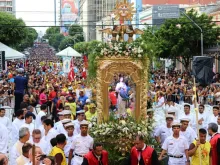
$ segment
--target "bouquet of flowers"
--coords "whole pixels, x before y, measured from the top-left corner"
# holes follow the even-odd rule
[[[91,122],[92,126],[90,130],[90,134],[95,140],[96,141],[101,142],[104,144],[104,148],[109,152],[109,156],[110,162],[112,161],[113,162],[117,160],[121,160],[127,156],[131,149],[134,144],[133,143],[134,139],[136,135],[141,135],[144,137],[146,144],[151,145],[155,145],[153,144],[152,143],[152,133],[153,129],[152,126],[154,122],[153,120],[148,120],[148,118],[139,122],[136,122],[134,118],[130,116],[119,118],[116,116],[111,114],[109,122],[98,125],[96,121],[98,119],[94,118],[93,118]],[[119,162],[116,163],[120,164]]]

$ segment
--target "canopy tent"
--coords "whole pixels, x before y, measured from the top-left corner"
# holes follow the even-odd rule
[[[25,55],[15,50],[0,42],[0,51],[5,51],[5,60],[22,59],[25,58]]]
[[[67,48],[56,54],[56,56],[67,57],[82,57],[82,55],[72,48],[70,47]]]

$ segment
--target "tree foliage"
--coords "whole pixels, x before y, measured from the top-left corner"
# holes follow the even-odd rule
[[[71,26],[70,25],[69,31],[69,35],[75,39],[77,43],[78,42],[83,42],[84,40],[84,34],[82,26],[75,24]]]
[[[201,54],[201,32],[186,16],[182,15],[179,19],[170,19],[166,20],[164,24],[154,33],[155,35],[151,40],[149,37],[145,37],[149,34],[145,31],[145,34],[142,36],[144,41],[148,46],[154,44],[155,46],[153,50],[158,57],[165,58],[176,59],[180,61],[184,66],[188,70],[190,62],[193,56]],[[203,30],[203,38],[204,48],[210,45],[213,45],[217,43],[217,39],[219,35],[219,28],[216,28],[216,24],[212,22],[212,18],[204,14],[200,15],[192,9],[186,14],[200,26]],[[182,57],[182,60],[179,58]]]
[[[8,13],[2,12],[0,12],[0,42],[1,42],[7,45],[12,46],[13,46],[19,43],[25,38],[26,38],[28,33],[28,29],[26,27],[25,29],[25,24],[23,20],[21,19],[16,19],[16,17],[15,16]]]
[[[48,39],[55,34],[59,34],[60,32],[60,28],[58,27],[49,27],[46,31],[45,35],[44,36],[45,39]]]
[[[54,34],[49,37],[49,44],[55,48],[57,51],[62,41],[63,39],[64,41],[65,36],[64,38],[63,34],[57,33]]]
[[[27,34],[26,38],[24,38],[18,46],[17,46],[19,50],[23,50],[28,47],[32,47],[34,43],[35,40],[37,39],[38,35],[37,31],[33,28],[28,27],[27,30]]]

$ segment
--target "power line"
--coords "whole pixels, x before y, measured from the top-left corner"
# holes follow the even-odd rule
[[[31,25],[19,26],[7,24],[1,24],[0,27],[70,27],[73,25],[61,25],[57,26],[51,25]],[[77,24],[75,25],[86,26],[110,26],[110,27],[114,25],[112,24],[113,25],[106,24],[101,24],[97,25],[91,24],[83,25]],[[155,24],[149,24],[145,23],[143,24],[128,24],[131,25],[135,25],[133,26],[142,25],[151,25],[149,26],[158,25],[163,25],[159,23]],[[205,23],[216,23],[220,22],[220,21],[212,21],[208,22],[196,22],[200,24]],[[177,24],[191,24],[191,22],[180,22],[178,23],[177,21]],[[87,21],[89,22],[93,22],[93,21]],[[105,21],[103,21],[103,23],[107,22]],[[94,23],[98,23],[96,22],[94,22]],[[108,21],[111,22],[113,21]],[[61,22],[63,22],[62,20]],[[115,25],[117,25],[116,23]],[[99,22],[100,24],[100,21]]]

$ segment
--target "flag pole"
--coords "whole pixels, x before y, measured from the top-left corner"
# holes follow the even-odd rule
[[[194,93],[194,106],[196,117],[196,127],[197,131],[198,141],[200,142],[199,130],[198,117],[198,105],[197,100],[196,87],[196,83],[195,76],[193,77],[194,85],[193,89]],[[201,150],[199,145],[198,149],[199,157],[199,165],[202,165],[201,154]]]

